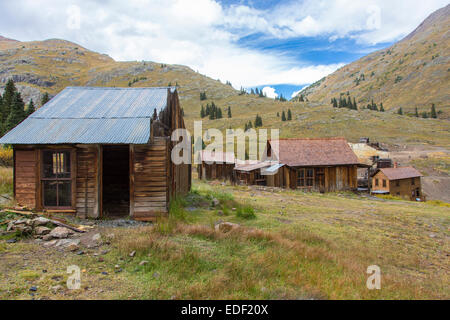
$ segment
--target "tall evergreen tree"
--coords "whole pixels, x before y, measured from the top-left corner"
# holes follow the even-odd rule
[[[282,121],[286,121],[286,117],[285,112],[283,109],[281,119]]]
[[[47,92],[46,91],[42,97],[41,102],[41,106],[48,102],[50,100],[49,96]]]
[[[437,112],[436,114],[435,104],[433,103],[431,107],[431,118],[437,118]]]
[[[403,112],[401,107],[399,108],[397,113],[399,114],[397,115],[403,115]]]
[[[289,120],[287,121],[292,120],[292,114],[290,109],[288,109],[287,116],[287,120]]]
[[[6,131],[8,131],[12,129],[25,119],[26,116],[25,113],[24,107],[25,105],[23,101],[19,92],[14,93],[13,101],[11,107],[11,111],[6,120]]]
[[[378,111],[382,112],[385,112],[385,110],[382,102],[380,105],[380,110]]]
[[[415,111],[415,117],[419,117],[418,109],[416,106]]]
[[[32,99],[30,99],[30,101],[28,105],[25,113],[25,117],[26,117],[30,116],[34,111],[35,113],[35,108],[34,103]]]
[[[206,115],[205,110],[203,105],[202,104],[200,114],[201,118],[204,118]]]
[[[227,111],[228,118],[232,118],[231,108],[232,107],[228,106],[228,113]]]
[[[14,96],[17,91],[13,80],[9,79],[6,84],[3,95],[2,100],[1,112],[2,116],[2,120],[5,121],[9,115],[10,114],[13,102]]]
[[[357,104],[355,98],[353,98],[353,110],[358,110]]]
[[[216,118],[219,119],[223,118],[222,117],[222,111],[220,107],[217,109],[217,111]]]

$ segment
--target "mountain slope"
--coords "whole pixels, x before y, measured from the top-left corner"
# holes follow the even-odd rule
[[[404,39],[389,48],[375,52],[357,61],[345,66],[318,82],[299,93],[307,96],[310,101],[318,101],[328,104],[332,98],[339,98],[340,94],[349,92],[351,96],[355,97],[360,106],[365,106],[373,99],[377,103],[383,102],[385,108],[394,112],[400,107],[409,112],[413,112],[416,106],[420,111],[429,111],[432,103],[436,104],[437,108],[445,113],[442,117],[450,117],[450,111],[450,5],[447,6],[431,14],[420,26]]]
[[[203,119],[203,128],[217,128],[223,130],[230,128],[243,128],[248,121],[254,121],[256,114],[262,116],[264,128],[280,128],[280,137],[319,137],[342,136],[355,143],[362,136],[369,136],[373,139],[391,145],[411,145],[424,144],[448,147],[450,143],[450,134],[447,120],[418,119],[389,113],[382,113],[363,110],[333,109],[328,103],[298,102],[282,102],[246,94],[242,95],[230,86],[200,74],[185,66],[177,65],[169,65],[153,62],[117,62],[108,56],[91,51],[70,41],[52,40],[27,42],[13,41],[0,41],[0,92],[10,77],[14,79],[26,102],[31,98],[36,102],[45,91],[54,96],[66,86],[105,86],[136,87],[177,85],[188,129],[192,130],[194,121],[200,119],[200,107],[213,101],[223,110],[224,118],[216,120]],[[292,110],[293,121],[281,122],[281,112]],[[205,90],[208,99],[200,102],[200,94]],[[226,109],[230,105],[232,112],[232,118],[227,118]]]

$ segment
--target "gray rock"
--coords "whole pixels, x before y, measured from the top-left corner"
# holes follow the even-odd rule
[[[35,227],[34,232],[37,235],[45,235],[50,233],[51,231],[51,229],[43,226],[37,226],[39,227]]]
[[[70,229],[63,227],[57,227],[51,231],[50,234],[52,237],[62,239],[66,238],[70,235],[69,234],[73,233]]]
[[[44,247],[48,248],[54,246],[57,242],[57,240],[51,240],[53,241],[48,241],[43,244]]]
[[[36,227],[37,226],[43,226],[50,222],[50,220],[44,217],[38,217],[32,220],[32,224]]]
[[[220,205],[220,201],[218,199],[214,198],[213,197],[212,204],[212,205],[216,207],[216,206]]]
[[[73,246],[73,245],[78,246],[80,242],[80,240],[78,239],[61,239],[56,241],[55,247],[60,247],[67,248],[70,246],[74,247]]]

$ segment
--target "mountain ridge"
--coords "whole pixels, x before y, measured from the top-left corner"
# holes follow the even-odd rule
[[[448,28],[450,24],[450,4],[431,14],[410,34],[388,48],[373,52],[341,68],[310,86],[303,89],[293,100],[298,102],[300,95],[306,96],[309,100],[329,104],[330,100],[348,92],[355,98],[360,106],[365,106],[370,103],[372,99],[379,104],[383,102],[385,109],[395,112],[400,108],[409,113],[415,112],[416,106],[420,111],[428,111],[433,103],[443,112],[447,119],[450,115],[450,55],[450,32]]]

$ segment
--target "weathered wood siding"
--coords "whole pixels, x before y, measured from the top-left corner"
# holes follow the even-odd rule
[[[99,150],[98,146],[82,146],[77,148],[76,154],[77,164],[76,187],[76,204],[77,216],[82,217],[87,217],[96,218],[100,217],[100,203],[98,167],[99,165]]]
[[[130,214],[134,219],[147,220],[153,220],[160,216],[168,213],[168,205],[169,195],[168,182],[169,178],[168,169],[168,138],[155,137],[153,143],[148,145],[139,145],[131,146],[130,159],[131,166],[130,187]]]
[[[14,150],[14,192],[15,198],[19,205],[26,206],[30,208],[35,208],[38,202],[39,193],[38,190],[39,181],[38,150]]]

